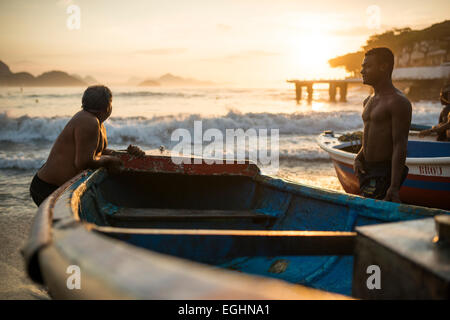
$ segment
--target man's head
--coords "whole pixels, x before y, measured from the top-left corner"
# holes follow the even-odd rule
[[[446,84],[448,85],[443,86],[440,93],[440,100],[442,105],[450,105],[450,84]]]
[[[85,91],[82,98],[82,108],[87,111],[93,113],[98,117],[101,122],[105,121],[110,115],[112,111],[112,94],[109,88],[105,86],[101,85],[96,85],[92,86],[89,86]]]
[[[362,67],[361,73],[363,77],[363,83],[370,85],[375,85],[381,81],[391,79],[394,63],[394,56],[391,50],[385,47],[377,47],[379,48],[374,48],[366,52]]]

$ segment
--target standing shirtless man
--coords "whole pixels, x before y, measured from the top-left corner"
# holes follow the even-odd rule
[[[365,55],[361,72],[363,79],[363,83],[372,86],[375,93],[365,99],[362,117],[364,124],[364,131],[362,147],[355,159],[354,168],[360,182],[360,194],[363,196],[387,201],[400,202],[399,190],[408,173],[408,169],[405,164],[408,137],[411,120],[412,109],[411,104],[404,94],[393,86],[391,78],[394,62],[393,53],[387,48],[380,47],[369,50]]]
[[[85,169],[92,168],[106,167],[111,172],[118,171],[122,165],[121,160],[117,157],[113,156],[114,151],[107,149],[107,140],[106,131],[103,122],[111,115],[112,109],[112,94],[108,87],[100,85],[88,87],[83,94],[82,103],[82,110],[76,113],[67,124],[56,140],[51,150],[46,162],[38,171],[34,177],[30,186],[30,193],[33,200],[38,206],[52,193],[60,186],[73,177]],[[127,150],[131,153],[138,156],[144,155],[144,152],[135,146],[130,146]]]

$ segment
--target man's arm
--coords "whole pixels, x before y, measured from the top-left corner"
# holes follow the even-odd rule
[[[105,149],[102,151],[102,155],[115,155],[115,153],[118,152],[112,149]]]
[[[100,132],[99,131],[99,123],[97,119],[91,118],[93,119],[84,119],[75,129],[74,136],[75,134],[75,155],[74,164],[77,170],[80,171],[89,168],[95,169],[101,167],[110,167],[119,166],[121,162],[118,158],[106,155],[107,156],[96,157],[95,155],[98,145]]]
[[[126,150],[128,154],[138,157],[142,157],[145,156],[145,152],[137,146],[132,145],[130,144]],[[104,149],[102,153],[102,155],[109,155],[116,156],[119,152],[112,149]]]
[[[399,193],[407,152],[407,146],[410,124],[411,124],[412,108],[410,102],[406,99],[399,99],[391,108],[392,134],[393,147],[392,154],[391,183],[384,199],[387,201],[400,202]]]
[[[450,116],[448,120],[448,121],[435,126],[431,129],[431,132],[435,132],[439,134],[446,131],[446,130],[450,129]]]
[[[366,133],[366,128],[364,128],[364,131],[363,136],[361,140],[361,147],[358,153],[357,154],[355,159],[353,168],[356,175],[360,173],[365,173],[364,166],[363,164],[365,160],[364,159],[364,141]],[[372,96],[367,96],[363,103],[363,108],[365,108],[367,103],[371,97]]]
[[[361,148],[357,155],[355,159],[353,168],[356,175],[357,175],[360,173],[365,173],[364,167],[363,162],[364,164],[364,154],[363,147],[363,143],[361,140]]]

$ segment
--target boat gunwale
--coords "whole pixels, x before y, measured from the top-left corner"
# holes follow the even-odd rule
[[[348,160],[347,163],[353,163],[355,158],[357,154],[346,151],[341,150],[336,148],[336,145],[332,146],[328,146],[323,140],[327,138],[331,140],[334,139],[338,141],[337,137],[328,135],[323,133],[318,136],[316,140],[320,148],[330,154],[338,156]],[[442,164],[446,165],[446,164],[450,165],[450,157],[431,157],[427,158],[406,158],[405,165],[435,165]]]

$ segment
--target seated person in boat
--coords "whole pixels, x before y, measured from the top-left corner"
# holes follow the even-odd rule
[[[422,137],[427,136],[436,133],[437,135],[437,141],[450,141],[450,83],[441,89],[440,98],[441,104],[444,106],[439,116],[438,125],[433,126],[431,129],[421,131],[418,136]]]
[[[88,87],[85,91],[82,98],[82,110],[76,113],[66,125],[57,138],[52,148],[45,164],[38,170],[33,179],[30,186],[30,194],[33,200],[38,206],[52,193],[60,186],[84,170],[89,168],[93,169],[101,167],[105,167],[111,172],[116,172],[120,170],[122,163],[120,159],[114,155],[114,151],[107,148],[107,139],[106,132],[103,122],[111,115],[112,109],[112,93],[108,87],[100,85]],[[145,153],[137,147],[129,146],[128,151],[137,156],[141,156]]]
[[[365,99],[362,117],[364,124],[362,147],[355,159],[354,169],[360,183],[360,194],[363,196],[387,201],[400,202],[399,190],[407,175],[409,169],[405,166],[408,137],[412,111],[411,103],[402,92],[393,86],[391,78],[394,62],[393,52],[387,48],[374,48],[367,52],[363,61],[361,73],[363,77],[363,83],[372,86],[375,93]]]

